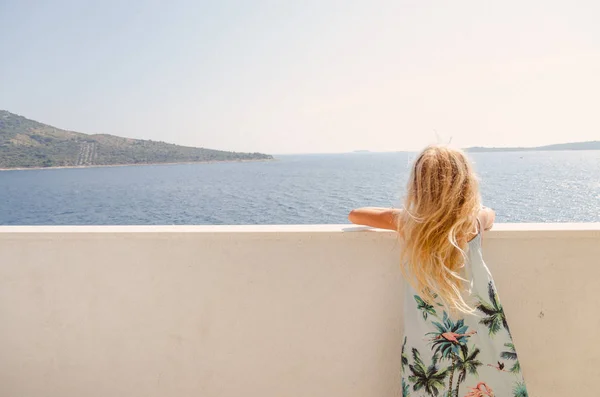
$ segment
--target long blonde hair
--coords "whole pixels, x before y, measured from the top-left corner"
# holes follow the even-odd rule
[[[430,302],[438,302],[448,308],[451,313],[472,313],[473,309],[464,298],[465,281],[460,275],[460,271],[466,260],[466,252],[469,236],[474,236],[476,222],[481,205],[478,180],[466,155],[460,150],[440,145],[434,145],[426,148],[418,157],[413,166],[408,184],[404,207],[399,220],[399,232],[402,248],[402,269],[407,279],[423,300]]]

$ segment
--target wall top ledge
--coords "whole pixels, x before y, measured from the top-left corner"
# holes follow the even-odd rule
[[[360,235],[371,234],[394,236],[391,232],[352,225],[234,225],[230,226],[189,225],[184,226],[168,225],[128,225],[126,226],[0,226],[0,236],[23,234],[144,234],[312,234],[319,234],[323,233],[356,237]],[[547,238],[552,237],[563,238],[567,237],[580,238],[600,238],[600,223],[497,223],[491,231],[486,233],[486,238],[533,238],[540,237]]]

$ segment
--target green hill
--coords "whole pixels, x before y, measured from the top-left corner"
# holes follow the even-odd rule
[[[131,139],[102,134],[91,135],[62,130],[0,109],[0,169],[17,168],[84,166],[123,165],[169,163],[234,161],[271,160],[272,156],[259,153],[242,153],[181,146],[158,141]]]
[[[472,147],[465,150],[471,152],[504,152],[527,151],[556,151],[579,150],[600,150],[600,141],[588,141],[584,142],[580,142],[556,144],[536,147],[511,147],[499,148],[477,147]]]

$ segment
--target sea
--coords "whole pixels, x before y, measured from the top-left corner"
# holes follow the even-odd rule
[[[291,155],[276,156],[276,161],[162,165],[9,171],[0,172],[0,225],[232,225],[255,224],[347,224],[347,214],[353,208],[365,206],[400,207],[411,164],[417,153],[394,153],[370,153]],[[600,222],[600,151],[532,151],[518,152],[470,153],[480,179],[484,204],[497,210],[497,222]]]

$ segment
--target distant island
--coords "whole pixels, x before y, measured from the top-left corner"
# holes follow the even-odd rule
[[[469,152],[509,152],[532,151],[559,151],[582,150],[600,150],[600,141],[587,141],[585,142],[567,143],[533,147],[513,147],[499,148],[477,147],[473,147],[465,149]]]
[[[124,138],[105,134],[92,135],[59,129],[0,109],[0,169],[74,167],[132,165],[175,163],[214,162],[272,160],[273,156],[260,153],[243,153],[182,146],[162,142]]]

